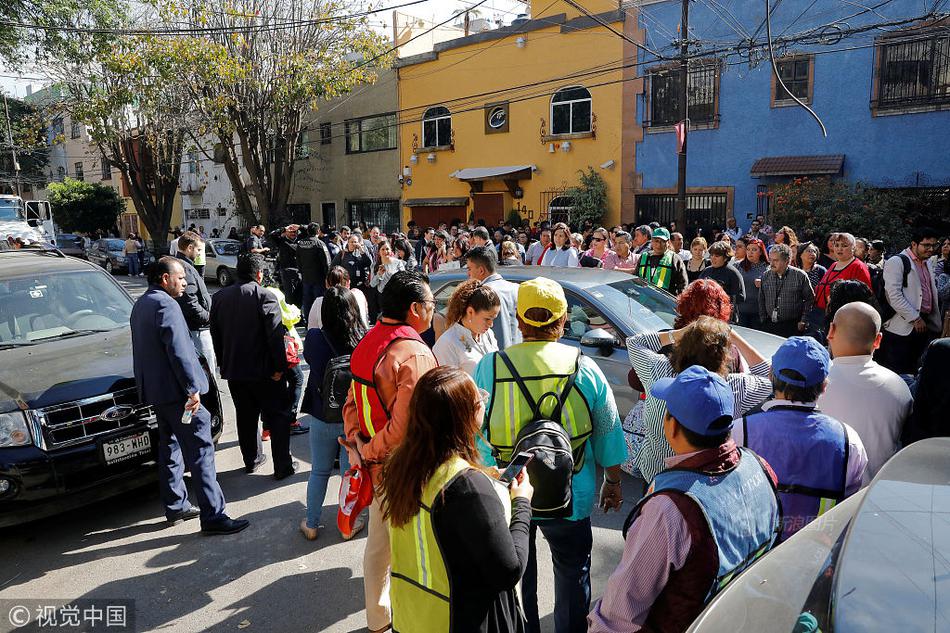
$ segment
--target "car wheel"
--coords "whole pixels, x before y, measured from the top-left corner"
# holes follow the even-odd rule
[[[222,287],[226,287],[231,284],[233,279],[232,274],[228,268],[223,267],[218,270],[217,274],[217,278],[218,284]]]
[[[113,274],[113,266],[111,260],[106,260],[104,267],[107,273],[112,274]]]

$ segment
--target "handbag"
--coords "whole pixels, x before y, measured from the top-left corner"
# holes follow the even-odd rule
[[[585,254],[580,257],[579,264],[581,267],[590,268],[600,268],[603,266],[603,262],[601,260],[590,255]]]

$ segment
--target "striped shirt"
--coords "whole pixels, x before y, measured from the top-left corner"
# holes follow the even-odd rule
[[[657,332],[637,334],[627,339],[627,348],[631,364],[639,377],[647,393],[643,415],[644,436],[639,456],[639,469],[645,481],[649,484],[659,472],[665,469],[665,460],[675,455],[664,436],[663,423],[667,404],[651,395],[651,387],[656,380],[667,377],[674,377],[676,373],[667,357],[660,353],[662,346]],[[725,377],[735,396],[735,416],[739,417],[767,400],[773,394],[769,375],[771,364],[767,360],[750,367],[749,373],[732,373]]]

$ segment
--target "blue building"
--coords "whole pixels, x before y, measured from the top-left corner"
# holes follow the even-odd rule
[[[812,107],[827,127],[827,139],[807,111],[794,102],[774,78],[767,50],[748,44],[765,42],[765,0],[701,0],[690,3],[689,34],[694,53],[704,54],[691,60],[689,74],[688,198],[687,225],[720,227],[731,214],[746,228],[757,213],[768,214],[770,188],[799,176],[828,176],[885,188],[948,190],[950,182],[950,16],[924,17],[931,8],[943,4],[917,0],[894,0],[872,6],[834,0],[772,0],[772,25],[778,68],[789,90]],[[677,175],[677,141],[673,125],[681,119],[677,42],[682,2],[672,0],[637,2],[645,44],[666,59],[641,51],[637,57],[643,85],[636,118],[645,131],[636,155],[635,204],[638,221],[673,220]]]

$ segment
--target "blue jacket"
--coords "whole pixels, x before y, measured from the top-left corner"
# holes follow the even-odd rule
[[[201,365],[186,322],[178,302],[159,287],[152,285],[135,303],[130,317],[132,340],[134,373],[140,396],[145,404],[156,405],[184,402],[191,393],[205,394],[209,388],[208,379]]]

